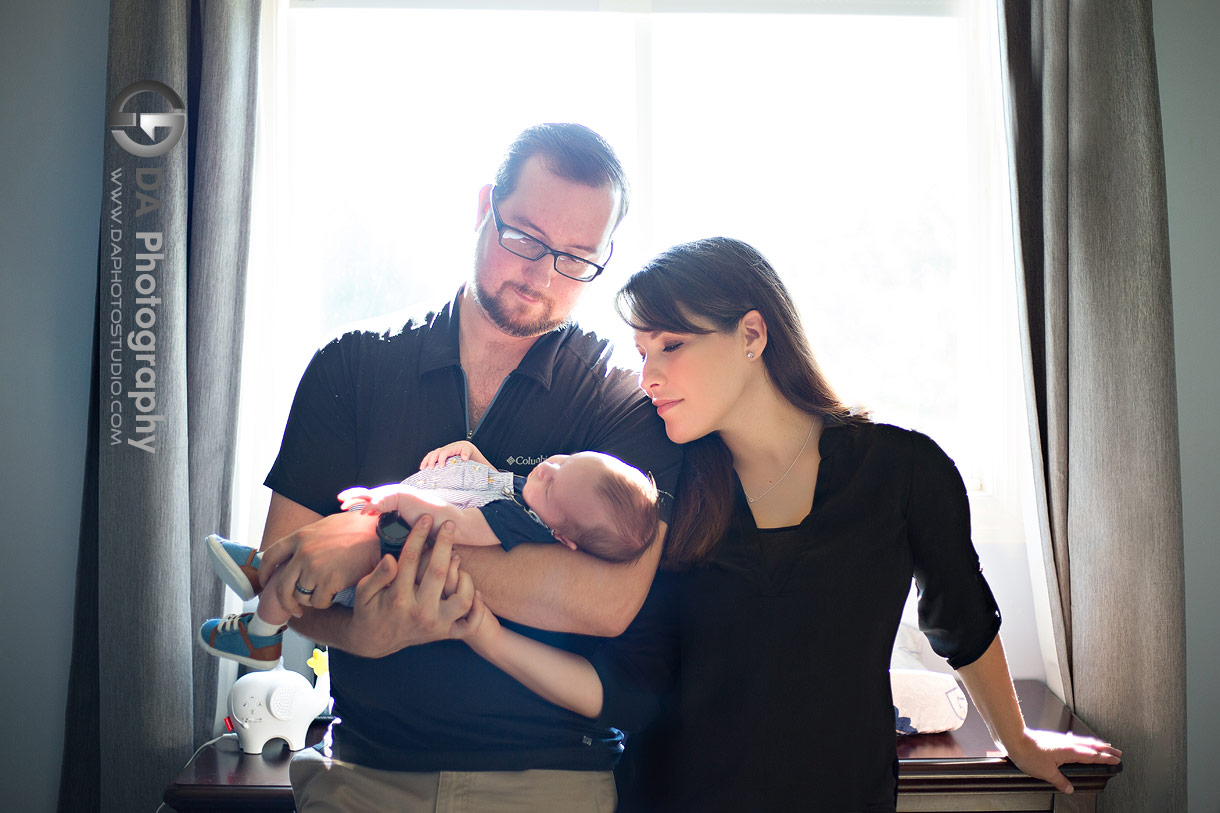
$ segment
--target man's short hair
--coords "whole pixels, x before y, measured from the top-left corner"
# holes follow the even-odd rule
[[[619,206],[615,222],[616,228],[626,214],[629,204],[629,185],[624,171],[612,147],[598,134],[584,125],[573,123],[545,123],[530,127],[521,133],[509,147],[495,177],[498,199],[508,198],[514,190],[523,165],[535,155],[541,156],[547,168],[556,175],[570,181],[594,187],[609,185],[619,193]]]

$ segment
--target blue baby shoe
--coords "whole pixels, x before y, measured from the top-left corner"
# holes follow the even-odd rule
[[[207,537],[205,541],[213,569],[225,584],[244,600],[250,600],[262,590],[258,575],[258,568],[261,561],[261,552],[252,548],[231,542],[218,535],[214,534]]]
[[[274,668],[279,660],[282,652],[283,629],[270,636],[253,636],[248,633],[247,625],[254,613],[230,614],[222,619],[211,619],[203,623],[198,636],[200,644],[211,653],[217,656],[242,663],[254,669],[267,670]]]

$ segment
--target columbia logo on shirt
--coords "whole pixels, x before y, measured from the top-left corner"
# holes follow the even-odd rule
[[[508,466],[535,466],[546,460],[545,456],[528,457],[524,456],[508,456],[505,461]]]

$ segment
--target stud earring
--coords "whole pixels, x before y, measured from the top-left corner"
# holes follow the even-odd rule
[[[755,358],[755,353],[751,351],[750,351],[746,354],[748,359],[751,359]]]

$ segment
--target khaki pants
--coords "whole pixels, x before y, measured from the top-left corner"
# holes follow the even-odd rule
[[[458,772],[412,773],[377,770],[325,757],[308,747],[292,759],[290,773],[297,810],[302,813],[407,811],[413,813],[545,813],[549,811],[601,813],[613,813],[618,801],[612,772],[537,770],[514,772]]]

